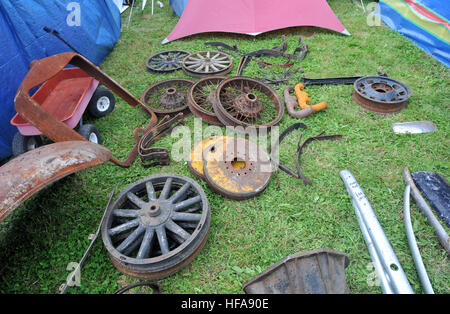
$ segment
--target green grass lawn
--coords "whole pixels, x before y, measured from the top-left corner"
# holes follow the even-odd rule
[[[352,5],[352,1],[329,1],[332,8],[352,36],[344,36],[330,31],[293,28],[265,33],[254,39],[250,36],[230,34],[202,34],[178,40],[161,47],[160,42],[169,34],[178,21],[164,0],[165,8],[155,7],[155,14],[151,16],[150,5],[142,12],[135,10],[130,26],[126,27],[129,11],[123,14],[122,37],[100,68],[137,97],[150,85],[162,79],[188,77],[181,71],[161,76],[146,73],[145,62],[150,55],[165,50],[180,49],[192,52],[206,50],[205,41],[235,42],[242,51],[251,51],[280,45],[282,34],[286,34],[289,53],[295,48],[299,35],[303,35],[310,49],[305,59],[297,62],[309,78],[366,75],[376,75],[379,70],[408,85],[412,94],[406,109],[397,114],[382,116],[364,110],[351,99],[352,85],[307,87],[313,104],[326,99],[329,109],[302,120],[309,128],[303,131],[303,140],[326,129],[326,134],[343,134],[341,141],[312,142],[302,156],[304,174],[314,182],[309,186],[279,171],[279,188],[274,175],[265,192],[250,201],[227,200],[211,191],[204,182],[197,181],[204,188],[211,206],[212,216],[209,238],[201,253],[187,268],[159,282],[164,293],[243,293],[241,284],[289,254],[320,248],[327,248],[344,252],[350,257],[350,264],[346,270],[347,282],[351,293],[381,293],[380,287],[369,285],[372,274],[371,261],[346,189],[339,175],[340,170],[347,169],[351,171],[367,196],[415,292],[423,293],[407,242],[402,213],[404,184],[401,173],[406,165],[412,171],[434,171],[450,178],[449,148],[450,76],[447,68],[418,48],[408,39],[384,26],[369,28],[362,10]],[[0,225],[0,293],[56,293],[70,272],[66,268],[70,262],[78,262],[89,244],[88,235],[95,233],[112,187],[118,183],[116,195],[129,184],[149,175],[160,173],[174,173],[194,178],[184,161],[146,169],[137,160],[130,168],[124,169],[110,163],[82,171],[61,180],[41,191],[23,204]],[[425,218],[411,200],[411,213],[416,238],[435,293],[450,293],[450,265],[448,257]],[[114,156],[123,159],[133,145],[132,132],[135,128],[145,126],[149,120],[140,112],[119,99],[115,111],[104,119],[87,121],[97,124],[104,139],[104,145],[112,150]],[[81,273],[81,287],[71,288],[70,293],[108,293],[137,280],[121,274],[112,264],[99,237]],[[437,132],[417,135],[396,135],[391,129],[391,123],[431,119],[437,126]],[[283,141],[280,152],[281,160],[295,169],[295,153],[299,132],[295,132]],[[166,136],[155,145],[168,148],[179,139]],[[280,123],[280,131],[297,122],[286,114]],[[253,61],[243,74],[257,77],[258,66]],[[270,63],[285,63],[284,58],[265,58]],[[194,121],[191,114],[185,124],[193,130]],[[229,76],[234,74],[240,58],[234,57],[235,68]],[[292,84],[301,80],[299,73]]]

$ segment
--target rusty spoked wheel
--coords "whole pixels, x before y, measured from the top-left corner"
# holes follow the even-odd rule
[[[160,74],[172,72],[181,69],[181,65],[183,60],[186,56],[190,54],[189,52],[181,50],[172,50],[168,51],[164,51],[153,55],[148,58],[146,62],[147,71],[154,73]]]
[[[198,254],[206,242],[210,224],[210,208],[204,192],[196,182],[188,178],[170,174],[160,174],[145,178],[130,185],[119,194],[118,198],[107,212],[105,221],[102,227],[102,239],[114,265],[123,273],[139,278],[148,279],[161,279],[174,273],[190,263]]]
[[[210,124],[221,126],[223,125],[217,117],[214,111],[213,106],[216,101],[215,99],[216,95],[216,90],[218,86],[223,80],[228,78],[224,76],[212,76],[210,77],[206,77],[201,79],[193,85],[190,89],[188,94],[189,100],[188,104],[191,111],[195,116],[200,118],[206,122]]]
[[[233,68],[232,57],[225,53],[217,51],[202,51],[197,53],[193,53],[185,57],[182,63],[182,68],[184,72],[188,75],[196,77],[202,77],[214,75],[224,75],[230,72]]]
[[[354,86],[354,91],[352,95],[353,100],[364,108],[377,113],[395,113],[401,111],[405,106],[410,96],[410,92],[407,86],[401,82],[384,76],[366,76],[355,81]]]
[[[168,114],[175,114],[179,112],[184,112],[188,111],[188,92],[190,88],[195,82],[191,80],[178,78],[180,79],[169,79],[158,82],[148,87],[142,94],[140,100],[149,107],[157,114],[163,115]]]
[[[247,127],[252,126],[259,130],[262,127],[270,127],[275,125],[282,119],[284,112],[284,106],[281,98],[274,89],[258,80],[246,77],[232,77],[221,82],[217,88],[216,93],[216,101],[214,104],[214,110],[218,119],[225,125],[230,126],[238,126]]]
[[[210,188],[225,197],[236,200],[244,200],[254,197],[263,192],[269,183],[271,177],[272,171],[269,155],[261,148],[252,142],[241,138],[227,137],[221,137],[221,139],[216,141],[204,149],[203,154],[203,175]]]

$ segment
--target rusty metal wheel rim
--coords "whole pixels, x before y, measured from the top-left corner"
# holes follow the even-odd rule
[[[224,76],[209,76],[201,79],[192,86],[189,91],[189,106],[194,115],[204,120],[208,123],[221,126],[224,125],[217,118],[213,108],[214,102],[215,102],[216,90],[218,86],[223,80],[228,78]]]
[[[202,77],[214,75],[224,75],[230,72],[233,68],[232,57],[225,53],[217,51],[200,51],[202,52],[193,53],[185,57],[182,63],[182,68],[185,73],[192,76],[197,77]]]
[[[364,108],[377,113],[393,113],[401,111],[404,107],[410,96],[410,90],[406,85],[399,81],[387,77],[379,76],[367,76],[359,79],[354,82],[354,91],[352,95],[353,100]]]
[[[200,251],[206,241],[210,224],[210,209],[205,193],[199,185],[191,179],[170,174],[160,174],[145,178],[130,185],[121,192],[117,199],[108,211],[102,229],[102,238],[114,265],[123,273],[140,278],[153,279],[163,278],[177,271],[189,263]]]
[[[252,126],[257,128],[274,126],[280,121],[284,113],[284,106],[281,98],[274,89],[258,80],[246,77],[233,77],[225,80],[220,83],[216,91],[216,100],[214,110],[219,120],[226,125],[247,127]],[[248,116],[242,111],[236,109],[236,99],[240,99],[245,96],[248,101],[246,110],[250,113],[256,108],[259,112],[258,115]],[[259,102],[258,105],[251,104],[256,100]]]
[[[146,66],[148,71],[152,73],[158,73],[162,74],[165,73],[169,73],[181,69],[182,62],[186,56],[190,54],[189,52],[181,50],[172,50],[168,51],[164,51],[153,55],[148,58],[146,62]]]
[[[272,168],[269,155],[261,148],[252,142],[241,138],[225,137],[206,147],[203,152],[203,174],[208,185],[215,191],[225,197],[236,200],[243,200],[255,197],[264,191],[269,184],[272,172]]]
[[[188,92],[190,87],[196,82],[188,79],[176,78],[178,79],[169,79],[157,82],[148,87],[142,94],[140,100],[149,107],[157,114],[173,114],[184,111],[188,108]],[[164,102],[168,102],[167,106]],[[171,101],[173,104],[169,105]]]

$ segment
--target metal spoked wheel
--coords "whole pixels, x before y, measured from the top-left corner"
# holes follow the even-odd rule
[[[160,74],[172,72],[181,69],[181,65],[184,58],[190,54],[189,52],[180,50],[169,50],[171,51],[166,51],[155,54],[149,57],[146,63],[147,71],[154,73],[160,73]]]
[[[353,100],[364,108],[377,113],[393,113],[401,111],[405,106],[410,96],[410,92],[407,86],[401,82],[384,76],[366,76],[355,81],[354,86],[354,91],[352,96]]]
[[[224,75],[230,72],[233,68],[232,57],[226,53],[215,51],[201,51],[203,52],[193,53],[184,58],[182,65],[183,71],[188,75],[196,77],[202,77],[214,75]]]
[[[102,237],[113,263],[121,272],[135,277],[149,279],[160,279],[175,273],[188,264],[196,257],[206,242],[210,224],[210,208],[204,192],[196,182],[188,178],[170,174],[162,174],[148,177],[132,184],[122,191],[115,202],[107,212],[105,221],[102,227]]]
[[[253,79],[246,77],[233,77],[221,82],[217,88],[216,93],[216,101],[214,104],[214,110],[218,119],[225,125],[247,127],[252,126],[256,128],[267,127],[273,126],[281,120],[284,113],[284,106],[281,98],[274,89],[258,80]]]
[[[212,76],[203,78],[193,85],[189,91],[189,107],[194,115],[200,118],[206,122],[215,125],[222,126],[223,124],[217,118],[213,108],[215,101],[217,86],[224,80],[228,78],[224,76]]]
[[[190,88],[195,82],[188,79],[170,79],[166,80],[160,81],[148,87],[141,96],[140,100],[158,114],[175,114],[185,110],[189,111],[188,106],[188,92]]]

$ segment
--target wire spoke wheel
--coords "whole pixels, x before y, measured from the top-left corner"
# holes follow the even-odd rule
[[[210,208],[204,192],[196,182],[189,178],[168,174],[161,174],[148,177],[130,185],[119,194],[118,198],[108,211],[102,229],[102,237],[113,263],[121,272],[135,277],[147,279],[160,279],[175,273],[188,264],[196,257],[206,242],[210,224]]]
[[[224,76],[212,76],[203,78],[193,85],[189,91],[189,106],[193,114],[208,123],[221,126],[224,125],[217,118],[213,108],[214,104],[216,101],[216,90],[218,86],[223,80],[228,78]]]
[[[274,126],[280,121],[284,113],[284,108],[283,103],[280,97],[274,89],[258,80],[245,77],[233,77],[221,82],[217,88],[216,93],[216,101],[214,104],[214,110],[219,120],[226,125],[247,127],[252,126],[257,128]]]
[[[232,57],[226,53],[215,51],[201,51],[203,52],[193,53],[185,57],[182,63],[182,68],[185,73],[191,76],[197,77],[201,77],[213,75],[224,75],[230,72],[233,68]]]
[[[188,79],[168,79],[156,83],[148,87],[142,94],[140,100],[158,114],[174,114],[188,109],[188,92],[190,88],[195,82]]]
[[[169,50],[171,51],[166,51],[155,54],[148,58],[146,65],[148,71],[154,73],[167,73],[175,71],[181,69],[182,62],[185,57],[189,55],[189,52],[181,50]]]

